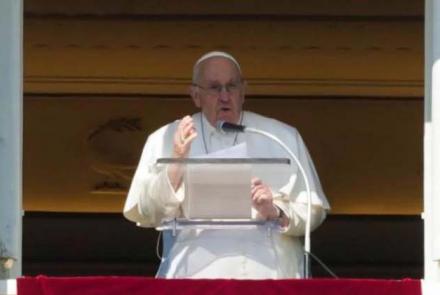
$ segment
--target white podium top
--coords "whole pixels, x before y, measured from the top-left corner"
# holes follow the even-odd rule
[[[265,227],[270,230],[281,231],[281,227],[278,221],[254,220],[233,220],[235,219],[227,220],[219,220],[215,219],[209,220],[202,219],[198,220],[180,218],[182,219],[175,219],[163,221],[161,225],[156,228],[158,231],[171,230],[176,231],[187,229],[213,229],[217,230],[221,229],[225,230],[234,229],[246,230],[247,229],[254,229],[258,227]]]

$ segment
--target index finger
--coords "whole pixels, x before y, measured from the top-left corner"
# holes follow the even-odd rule
[[[260,185],[262,184],[262,180],[257,177],[252,177],[251,182],[251,183],[253,186]]]

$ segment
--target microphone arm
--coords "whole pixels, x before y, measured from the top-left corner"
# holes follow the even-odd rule
[[[269,138],[278,143],[289,155],[296,163],[303,177],[305,183],[307,195],[307,211],[305,231],[304,242],[304,254],[303,277],[306,279],[310,278],[309,269],[310,271],[310,260],[309,258],[311,250],[311,241],[310,237],[311,231],[311,192],[310,187],[306,173],[300,162],[294,153],[279,139],[275,136],[267,132],[257,129],[240,125],[238,126],[243,127],[243,131],[241,131],[259,134]]]

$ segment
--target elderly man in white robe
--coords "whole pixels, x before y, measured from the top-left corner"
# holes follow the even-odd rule
[[[329,205],[323,192],[316,172],[304,142],[296,129],[279,121],[246,111],[242,110],[245,99],[245,81],[242,76],[239,63],[229,53],[214,51],[204,55],[195,63],[193,71],[193,82],[189,92],[196,107],[200,108],[201,112],[181,119],[160,128],[149,136],[133,179],[124,208],[125,217],[141,226],[148,227],[157,227],[164,219],[181,218],[186,216],[182,206],[185,196],[182,190],[182,176],[180,170],[173,166],[159,170],[155,164],[157,159],[167,157],[182,159],[204,155],[242,143],[246,143],[249,157],[288,157],[287,153],[269,139],[257,134],[243,133],[224,133],[217,130],[216,123],[221,121],[244,125],[268,132],[281,139],[295,154],[306,171],[311,191],[311,226],[312,230],[319,226],[325,218]],[[253,178],[251,182],[251,198],[253,218],[263,220],[277,220],[281,226],[279,233],[268,235],[264,228],[251,230],[245,229],[217,230],[188,230],[180,232],[170,250],[166,270],[161,275],[167,278],[209,278],[264,279],[300,278],[302,273],[303,253],[301,238],[304,234],[307,214],[307,195],[304,183],[297,167],[293,164],[291,181],[277,191],[258,178]]]

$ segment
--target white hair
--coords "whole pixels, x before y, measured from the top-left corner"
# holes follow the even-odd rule
[[[237,60],[231,55],[225,52],[219,51],[212,51],[205,54],[198,59],[195,63],[193,69],[193,74],[192,81],[195,82],[198,77],[199,73],[199,65],[204,61],[211,58],[218,57],[222,57],[227,59],[233,62],[241,76],[241,68]]]

